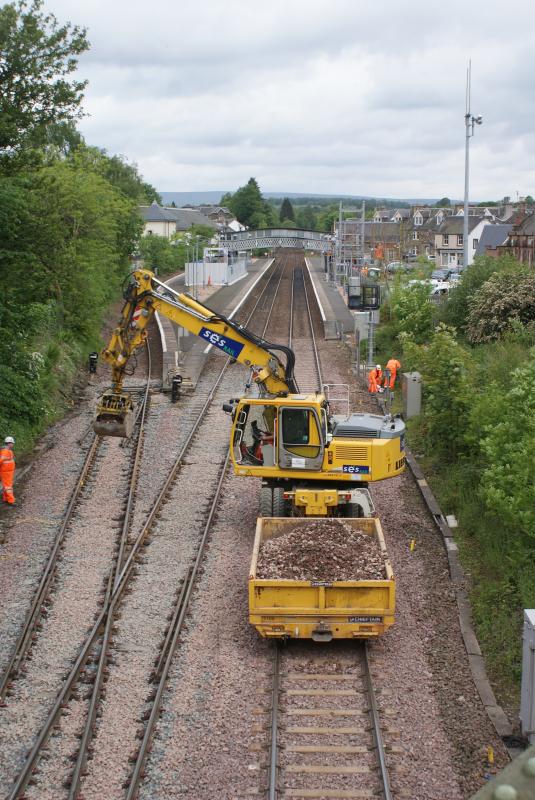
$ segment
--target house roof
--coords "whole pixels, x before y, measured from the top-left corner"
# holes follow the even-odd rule
[[[154,201],[150,206],[140,206],[139,209],[141,215],[144,220],[148,222],[157,221],[169,221],[169,217],[166,213],[166,209]]]
[[[375,217],[379,217],[383,220],[389,220],[393,214],[396,212],[386,209],[375,209],[374,216]]]
[[[198,210],[193,208],[185,208],[163,207],[154,202],[149,206],[140,206],[139,209],[141,215],[145,222],[165,221],[176,222],[176,231],[185,230],[195,224],[207,225],[215,228],[216,226],[212,221]]]
[[[375,242],[399,242],[400,238],[400,224],[396,222],[381,222],[367,221],[365,224],[365,238]]]
[[[463,234],[464,224],[464,216],[453,216],[445,219],[440,226],[438,230],[439,234]],[[477,225],[483,221],[481,217],[477,216],[468,216],[468,228],[471,232]]]
[[[512,225],[508,224],[489,224],[484,227],[475,252],[475,256],[479,256],[484,255],[487,249],[494,249],[498,246],[504,243],[512,228]]]
[[[529,214],[517,225],[515,225],[512,233],[522,235],[530,235],[535,234],[535,214]]]

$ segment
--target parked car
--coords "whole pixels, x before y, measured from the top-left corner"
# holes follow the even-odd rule
[[[389,262],[386,266],[386,271],[389,272],[393,272],[400,271],[406,269],[406,265],[400,261],[391,261],[393,262]]]
[[[448,268],[441,268],[433,270],[431,277],[433,279],[443,281],[447,281],[453,272],[452,268],[446,267]]]

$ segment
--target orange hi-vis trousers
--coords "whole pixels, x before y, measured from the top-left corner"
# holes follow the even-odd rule
[[[15,469],[15,459],[12,451],[7,448],[2,448],[0,451],[0,480],[3,486],[2,499],[9,504],[15,503],[15,499],[13,491],[13,481]]]
[[[390,377],[388,377],[388,371],[385,375],[384,384],[384,388],[389,388],[392,390],[394,389],[397,375],[396,369],[390,371]]]

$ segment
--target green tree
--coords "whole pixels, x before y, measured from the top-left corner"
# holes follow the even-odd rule
[[[238,220],[244,225],[250,228],[264,228],[271,224],[273,217],[273,212],[271,207],[264,199],[261,194],[259,186],[255,178],[250,178],[246,185],[240,188],[233,194],[228,193],[222,197],[221,204],[229,208],[235,215]]]
[[[500,338],[515,325],[525,326],[535,321],[535,275],[530,268],[524,268],[517,271],[493,274],[470,299],[467,326],[468,337],[472,343],[489,342]]]
[[[337,206],[331,205],[324,211],[319,215],[318,222],[318,229],[323,232],[332,233],[333,229],[334,223],[339,217],[339,210]]]
[[[312,206],[306,204],[306,206],[298,208],[296,212],[296,223],[298,228],[302,228],[308,230],[316,230],[317,226],[317,216]]]
[[[437,459],[448,463],[453,461],[466,450],[466,422],[469,412],[471,394],[469,380],[471,361],[469,353],[458,343],[454,330],[440,323],[431,337],[429,344],[418,345],[412,335],[405,333],[400,336],[403,346],[403,364],[408,370],[417,369],[422,375],[423,387],[422,438],[425,451]]]
[[[444,197],[437,201],[436,207],[450,207],[451,203],[450,199],[448,197]]]
[[[486,465],[481,476],[481,494],[491,514],[498,515],[505,524],[504,528],[509,530],[509,540],[513,549],[518,549],[520,535],[527,538],[532,554],[535,535],[535,459],[533,449],[535,437],[535,350],[532,350],[530,359],[526,366],[512,372],[510,390],[494,393],[495,400],[491,418],[487,423],[482,441],[482,449],[486,457]]]
[[[139,243],[139,251],[143,259],[144,266],[154,271],[161,277],[178,271],[184,266],[185,260],[185,242],[171,243],[166,237],[155,235],[143,236]]]
[[[473,264],[462,273],[461,281],[450,293],[448,301],[441,310],[441,315],[444,322],[455,327],[459,332],[465,332],[467,327],[471,300],[484,283],[495,273],[518,268],[518,262],[508,256],[493,258],[489,256],[483,256],[475,259]]]
[[[45,145],[50,131],[61,139],[61,125],[81,116],[80,106],[86,82],[68,78],[77,67],[77,57],[88,48],[85,30],[69,23],[61,27],[53,14],[41,12],[43,0],[18,0],[18,3],[9,3],[0,8],[0,84],[2,88],[0,95],[0,167],[5,171],[29,157],[29,150]]]
[[[390,311],[392,318],[396,325],[396,333],[409,333],[417,343],[423,343],[429,340],[433,330],[434,308],[429,299],[429,289],[427,285],[418,284],[410,286],[397,283],[394,288],[390,301]]]
[[[290,221],[295,222],[295,216],[293,207],[291,202],[289,198],[285,197],[282,203],[279,214],[279,219],[282,224],[286,221]]]
[[[161,198],[154,187],[144,181],[138,171],[136,164],[129,164],[126,159],[120,156],[109,156],[104,149],[89,147],[81,142],[70,155],[69,159],[76,168],[85,169],[100,175],[124,195],[139,204],[149,204],[155,201],[161,204]]]
[[[110,302],[118,296],[120,286],[128,273],[129,257],[142,226],[134,203],[99,175],[62,160],[24,176],[0,177],[0,272],[4,278],[0,301],[0,428],[15,431],[23,448],[31,442],[31,437],[45,426],[59,395],[67,395],[77,364],[84,353],[98,345],[102,318]]]

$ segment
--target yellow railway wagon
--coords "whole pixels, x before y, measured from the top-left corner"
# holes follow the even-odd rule
[[[381,635],[394,623],[395,599],[395,579],[387,554],[380,522],[375,518],[344,519],[345,524],[376,538],[384,560],[385,579],[376,580],[334,581],[314,581],[283,579],[260,579],[256,577],[258,557],[263,542],[280,535],[296,525],[297,518],[258,518],[249,579],[249,621],[263,637],[288,638],[311,638],[317,641],[329,641],[334,638],[372,638]]]

